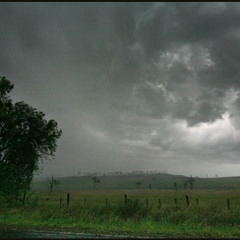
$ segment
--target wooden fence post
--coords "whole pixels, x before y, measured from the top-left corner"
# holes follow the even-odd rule
[[[159,199],[158,204],[159,202],[158,207],[161,208],[161,199]]]
[[[26,193],[25,191],[23,197],[23,203],[22,201],[23,205],[25,205]]]
[[[196,204],[199,205],[199,201],[197,197],[196,200]]]
[[[146,206],[148,206],[148,198],[146,198]]]
[[[108,205],[108,199],[106,197],[106,205]]]
[[[70,198],[70,194],[68,192],[67,194],[67,206],[69,206]]]
[[[189,199],[188,195],[186,195],[186,199],[187,207],[189,206]]]
[[[230,199],[227,199],[227,205],[229,211],[230,209]]]
[[[175,203],[175,204],[177,208],[177,198],[174,199]]]
[[[127,194],[124,195],[125,200],[125,204],[127,204]]]

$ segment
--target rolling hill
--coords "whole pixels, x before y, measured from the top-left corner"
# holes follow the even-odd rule
[[[163,173],[157,173],[155,174],[136,174],[128,175],[106,176],[99,176],[100,184],[96,184],[96,189],[112,190],[129,189],[147,189],[151,186],[152,189],[167,190],[174,190],[174,183],[177,183],[177,189],[184,189],[184,182],[189,178],[181,175],[175,175]],[[193,189],[204,190],[221,190],[240,189],[240,177],[220,177],[218,178],[195,178],[195,182],[193,184]],[[65,191],[70,190],[86,190],[93,189],[93,182],[91,176],[71,176],[69,177],[56,178],[60,181],[60,185],[56,189]],[[42,191],[49,189],[48,179],[35,179],[32,184],[32,189]],[[139,187],[135,184],[139,181]],[[190,185],[188,184],[187,188],[190,188]]]

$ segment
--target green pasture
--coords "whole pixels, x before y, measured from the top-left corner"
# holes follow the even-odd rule
[[[14,203],[12,204],[2,201],[0,207],[0,226],[5,227],[32,229],[67,229],[73,231],[99,233],[128,234],[144,236],[163,237],[240,237],[240,190],[224,190],[220,191],[204,190],[158,190],[154,189],[122,190],[98,190],[76,190],[62,191],[58,190],[51,193],[48,191],[35,191],[24,206],[20,203]],[[67,196],[68,192],[70,197],[69,206],[67,204]],[[189,199],[189,207],[186,201],[186,194]],[[125,194],[130,201],[125,202]],[[159,206],[159,198],[162,202]],[[226,203],[229,198],[229,205]]]
[[[201,207],[220,206],[224,209],[227,205],[227,199],[230,199],[230,208],[235,208],[240,206],[240,190],[224,190],[220,191],[202,190],[134,190],[85,190],[79,191],[75,190],[65,191],[60,191],[56,190],[51,193],[48,191],[42,191],[35,194],[35,198],[38,202],[38,204],[49,205],[67,205],[67,192],[70,196],[69,206],[86,206],[90,207],[106,205],[117,205],[125,202],[125,194],[127,197],[130,201],[138,200],[142,205],[146,205],[148,200],[148,206],[154,209],[161,207],[172,207],[183,208],[187,207],[186,196],[187,195],[189,199],[189,207],[193,207],[196,206]],[[159,206],[159,198],[161,203],[161,206]],[[175,199],[177,199],[177,203],[176,205]],[[33,202],[34,197],[32,197]]]

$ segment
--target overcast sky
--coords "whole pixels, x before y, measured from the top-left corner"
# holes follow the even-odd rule
[[[48,161],[41,165],[42,171],[41,176],[61,176],[76,175],[80,171],[104,172],[111,171],[151,170],[166,171],[170,173],[204,177],[217,175],[222,176],[240,175],[240,3],[181,3],[164,2],[144,3],[88,3],[84,2],[68,3],[2,3],[0,5],[0,75],[8,78],[15,86],[11,95],[14,101],[24,101],[46,114],[47,119],[55,119],[63,131],[54,160]]]

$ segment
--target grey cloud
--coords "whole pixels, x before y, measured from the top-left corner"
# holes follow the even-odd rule
[[[181,136],[190,132],[196,127],[201,128],[202,124],[214,125],[226,112],[230,113],[231,123],[237,132],[240,116],[238,99],[231,105],[226,104],[226,98],[230,90],[239,91],[239,58],[238,53],[240,32],[239,16],[240,7],[239,3],[83,3],[1,3],[0,13],[0,67],[1,75],[5,75],[16,85],[12,95],[14,99],[28,102],[58,121],[64,133],[56,158],[60,160],[59,171],[67,165],[69,175],[75,169],[65,163],[65,159],[80,168],[120,168],[123,161],[125,169],[136,164],[144,168],[149,164],[156,168],[158,162],[166,167],[170,162],[201,161],[202,157],[215,164],[222,153],[234,160],[239,141],[233,139],[229,133],[229,139],[219,138],[213,146],[205,151],[203,146],[187,146],[187,142],[182,141]],[[182,122],[186,123],[186,131],[181,131],[181,126]],[[216,149],[226,149],[218,154]],[[179,160],[173,160],[177,155]]]

